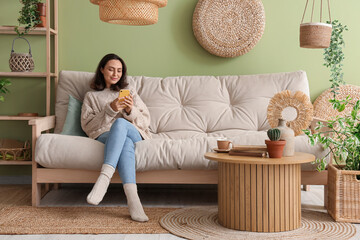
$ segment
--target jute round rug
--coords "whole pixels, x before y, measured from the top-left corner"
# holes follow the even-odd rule
[[[317,239],[343,239],[341,240],[349,239],[356,234],[356,229],[351,223],[340,223],[336,222],[327,214],[314,211],[302,211],[302,223],[300,228],[292,231],[275,233],[257,233],[233,230],[222,227],[218,222],[217,215],[218,211],[217,207],[206,208],[204,207],[200,207],[196,208],[189,208],[176,210],[167,214],[160,219],[160,225],[173,234],[189,239],[203,239],[212,240],[225,239],[229,240],[268,239],[304,239],[308,240]]]

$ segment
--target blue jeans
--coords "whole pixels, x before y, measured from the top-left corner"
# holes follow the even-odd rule
[[[137,129],[129,122],[122,118],[118,118],[120,119],[116,119],[109,131],[102,134],[95,140],[97,140],[105,144],[104,155],[104,163],[118,169],[119,173],[121,179],[124,184],[129,183],[136,183],[135,154],[135,143],[142,140],[141,136]]]

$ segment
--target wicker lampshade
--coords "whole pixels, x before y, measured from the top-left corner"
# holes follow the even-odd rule
[[[99,5],[99,10],[100,20],[106,22],[115,24],[130,25],[146,25],[155,24],[158,20],[158,8],[166,6],[168,0],[90,0],[90,2],[94,4]]]

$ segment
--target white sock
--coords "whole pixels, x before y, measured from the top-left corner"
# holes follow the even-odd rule
[[[138,195],[137,189],[137,185],[129,183],[130,184],[124,184],[123,187],[127,198],[127,202],[130,214],[132,219],[136,221],[143,222],[145,222],[149,220],[147,216],[144,211]]]
[[[87,202],[90,204],[94,205],[98,205],[102,200],[104,196],[107,191],[111,179],[115,171],[115,169],[111,166],[107,164],[103,164],[101,170],[101,172],[91,192],[88,194],[87,198]]]

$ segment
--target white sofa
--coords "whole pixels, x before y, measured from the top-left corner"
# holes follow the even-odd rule
[[[284,90],[301,91],[309,95],[309,86],[305,71],[296,72],[237,76],[183,76],[162,78],[138,76],[129,76],[128,81],[136,90],[147,106],[151,115],[151,122],[150,129],[154,138],[136,143],[136,157],[137,181],[148,183],[217,183],[217,163],[204,158],[204,153],[216,147],[216,139],[221,136],[231,139],[234,144],[249,145],[263,145],[266,138],[266,130],[270,128],[267,119],[267,108],[269,101],[275,94]],[[89,84],[94,74],[85,72],[63,71],[60,73],[55,110],[57,116],[50,116],[29,121],[33,128],[33,142],[36,142],[36,148],[33,152],[35,161],[33,165],[33,205],[39,205],[40,195],[40,183],[82,183],[95,181],[103,161],[103,154],[104,144],[86,137],[65,135],[61,134],[67,114],[68,109],[69,95],[82,102],[86,92],[90,90]],[[326,184],[326,174],[317,173],[313,164],[303,164],[302,169],[302,184]],[[312,153],[320,158],[324,153],[320,146],[311,147],[305,134],[296,137],[296,151]],[[54,133],[42,134],[41,132],[55,127]],[[120,182],[119,176],[114,176],[113,181]]]

